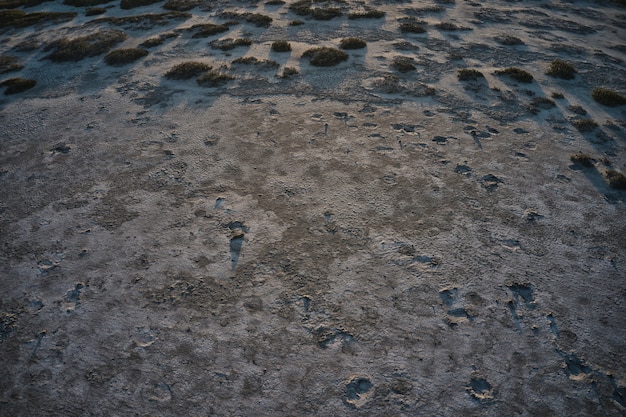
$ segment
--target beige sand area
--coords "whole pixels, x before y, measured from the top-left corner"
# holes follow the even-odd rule
[[[21,77],[24,91],[0,97],[0,416],[626,416],[626,191],[619,188],[619,173],[626,173],[626,105],[603,105],[591,97],[595,87],[626,94],[626,9],[623,1],[473,1],[469,0],[292,2],[172,0],[137,7],[130,1],[31,2],[27,8],[18,1],[0,1],[0,82]],[[338,47],[349,36],[366,41],[365,48],[344,50],[348,58],[333,66],[314,66],[303,54],[312,47]],[[185,80],[165,77],[177,63],[202,62],[214,70]],[[140,47],[146,51],[124,65],[108,65],[110,50]],[[554,59],[566,60],[577,71],[571,80],[546,75]],[[512,66],[533,75],[529,83],[498,72]],[[249,39],[249,44],[222,50],[226,40]],[[272,51],[273,41],[288,41],[292,51]]]

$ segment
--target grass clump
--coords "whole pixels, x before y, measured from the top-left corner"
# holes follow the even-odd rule
[[[151,38],[148,39],[139,45],[141,47],[146,48],[150,48],[161,45],[168,39],[177,37],[178,35],[177,33],[173,32],[165,32],[155,37]]]
[[[343,15],[342,9],[331,7],[313,7],[313,0],[299,0],[289,5],[289,10],[299,16],[307,16],[311,17],[316,20],[330,20],[336,17]]]
[[[229,26],[221,24],[213,24],[209,23],[207,24],[198,24],[191,26],[190,30],[196,32],[192,36],[192,38],[204,38],[225,32],[229,30]]]
[[[533,80],[533,75],[524,70],[519,68],[514,67],[511,67],[496,71],[495,74],[502,75],[506,75],[514,79],[519,82],[526,83],[531,83]]]
[[[340,48],[348,50],[365,48],[367,45],[365,41],[359,38],[353,37],[348,37],[350,38],[345,38],[340,41]]]
[[[212,67],[205,63],[193,61],[184,62],[173,67],[165,74],[165,77],[169,79],[180,80],[185,80],[193,78],[212,69]]]
[[[272,52],[288,52],[292,50],[291,45],[290,43],[284,40],[280,40],[272,43],[271,48]]]
[[[592,92],[592,98],[597,102],[606,106],[614,107],[626,104],[626,97],[612,90],[605,88],[595,88]]]
[[[296,20],[291,21],[289,24],[289,26],[299,26],[304,24],[305,22],[301,20],[296,19]]]
[[[198,6],[202,2],[199,0],[168,0],[162,7],[167,10],[178,11],[188,11]]]
[[[391,64],[391,67],[398,71],[402,73],[413,71],[417,68],[413,64],[413,60],[410,58],[402,56],[395,56]]]
[[[21,70],[23,67],[23,65],[19,63],[17,58],[12,56],[4,55],[0,55],[0,74],[17,71]]]
[[[101,15],[106,13],[106,8],[98,7],[94,7],[96,8],[88,8],[85,12],[85,16],[92,16]]]
[[[548,110],[556,106],[556,103],[552,100],[546,97],[534,97],[530,102],[527,108],[532,114],[537,114],[543,110]]]
[[[186,19],[190,18],[192,15],[187,12],[181,12],[169,11],[171,12],[157,13],[151,13],[132,16],[114,17],[109,17],[97,18],[87,23],[92,24],[106,23],[124,27],[129,27],[130,29],[141,30],[155,26],[161,26],[170,24],[171,20]]]
[[[280,78],[288,78],[292,76],[300,74],[297,68],[289,67],[285,67],[283,70],[282,75],[281,74]]]
[[[27,13],[22,10],[13,9],[0,11],[0,28],[11,27],[15,27],[22,28],[45,23],[60,23],[69,21],[73,19],[77,16],[77,12],[39,12]]]
[[[160,2],[162,0],[121,0],[120,4],[120,8],[124,10],[150,5]]]
[[[285,1],[283,0],[270,0],[266,2],[265,5],[270,6],[280,6],[285,4]]]
[[[114,46],[127,38],[127,36],[123,31],[115,30],[105,30],[86,36],[72,39],[64,38],[54,41],[45,47],[45,51],[53,51],[44,58],[56,62],[79,61],[85,58],[101,55],[106,52]]]
[[[197,83],[201,86],[206,87],[216,87],[224,84],[236,78],[228,74],[212,70],[205,73],[197,79]]]
[[[371,19],[382,18],[386,15],[384,11],[369,9],[363,12],[352,12],[348,14],[348,19],[352,20],[361,19]]]
[[[467,30],[471,30],[470,28],[459,26],[453,23],[449,22],[440,22],[435,25],[436,28],[443,31],[452,31]]]
[[[309,58],[311,65],[316,66],[334,66],[348,59],[348,54],[344,52],[334,48],[328,47],[318,47],[309,49],[303,53],[303,57]]]
[[[231,50],[243,46],[248,46],[252,45],[252,40],[245,38],[240,38],[234,39],[228,38],[226,39],[222,39],[210,42],[210,46],[215,49],[219,49],[225,51]]]
[[[400,31],[403,33],[413,33],[418,34],[425,33],[426,29],[423,24],[416,22],[405,22],[400,24]]]
[[[581,153],[580,152],[570,156],[570,159],[574,164],[579,165],[585,167],[593,167],[596,160],[587,154]]]
[[[614,170],[609,170],[605,173],[610,187],[615,189],[626,190],[626,176],[623,174],[618,172]]]
[[[258,27],[270,27],[273,20],[270,16],[268,16],[261,14],[255,13],[251,13],[246,17],[246,21],[253,24]]]
[[[148,51],[144,49],[138,48],[123,48],[121,49],[117,49],[110,52],[104,57],[104,61],[109,65],[114,66],[122,66],[133,62],[148,55]]]
[[[255,57],[251,56],[245,57],[239,57],[232,61],[232,64],[252,65],[265,67],[266,68],[277,68],[281,65],[274,61],[269,60],[263,59],[265,60],[260,60]]]
[[[473,69],[468,69],[464,68],[459,70],[458,69],[457,76],[460,81],[474,81],[478,79],[479,78],[484,78],[484,76],[480,71]]]
[[[598,125],[594,120],[590,119],[577,119],[572,121],[572,125],[578,130],[581,132],[590,132],[594,130]]]
[[[546,73],[548,75],[553,77],[558,78],[569,80],[574,79],[577,72],[574,66],[570,63],[566,61],[560,59],[556,59],[552,61]]]
[[[501,44],[507,46],[511,46],[524,45],[524,42],[519,38],[514,36],[508,35],[503,35],[495,38],[496,41]]]
[[[0,0],[0,9],[13,9],[21,7],[34,7],[46,2],[51,1],[52,0]]]
[[[36,81],[31,79],[19,78],[12,78],[4,81],[0,82],[0,87],[6,87],[4,94],[7,95],[20,93],[27,90],[32,88],[36,85]]]
[[[557,99],[564,99],[565,97],[563,93],[559,92],[552,92],[551,94],[552,98]]]
[[[91,7],[108,3],[109,3],[113,0],[63,0],[63,4],[76,7]]]

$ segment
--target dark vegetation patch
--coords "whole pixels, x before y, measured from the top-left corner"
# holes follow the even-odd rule
[[[570,63],[561,59],[556,59],[552,61],[547,71],[546,70],[546,74],[553,77],[558,78],[569,80],[574,79],[577,72],[576,68]]]
[[[404,22],[400,24],[399,28],[402,33],[413,33],[418,34],[425,33],[426,31],[424,24],[417,22]]]
[[[224,84],[236,78],[228,74],[217,71],[212,70],[205,73],[197,79],[197,83],[201,86],[206,87],[216,87]]]
[[[392,68],[402,73],[413,71],[416,69],[412,59],[408,57],[402,56],[397,56],[393,58],[391,65]]]
[[[248,46],[252,45],[252,40],[247,38],[240,38],[234,39],[229,38],[217,40],[210,42],[210,46],[215,49],[219,49],[225,51],[231,50],[237,48],[237,47]]]
[[[198,76],[203,73],[211,70],[213,68],[209,65],[201,62],[189,61],[178,64],[171,68],[164,76],[169,79],[180,80],[185,80],[193,78]]]
[[[251,65],[259,66],[267,68],[277,68],[281,65],[277,63],[277,62],[265,59],[261,60],[255,57],[252,56],[240,57],[232,61],[232,64]]]
[[[581,116],[583,116],[587,114],[587,112],[582,106],[578,105],[570,105],[566,108],[571,112]]]
[[[322,2],[313,2],[313,0],[299,0],[289,5],[289,10],[299,16],[305,16],[310,17],[316,20],[329,20],[343,15],[342,9],[335,7],[331,7],[331,3],[326,1]]]
[[[301,20],[296,19],[296,20],[291,21],[289,24],[289,26],[299,26],[304,24],[305,22]]]
[[[577,152],[579,153],[574,154],[570,156],[570,160],[576,165],[582,166],[585,167],[593,167],[595,163],[595,159],[590,156],[590,155],[583,153]]]
[[[472,30],[471,28],[459,26],[451,22],[441,22],[434,25],[436,28],[442,31],[451,31],[468,30]]]
[[[412,8],[404,9],[403,12],[408,15],[413,16],[422,16],[426,14],[435,13],[439,13],[445,11],[446,9],[445,7],[438,5],[431,6],[427,6],[418,8]]]
[[[626,104],[626,96],[622,95],[617,92],[610,89],[604,88],[595,88],[592,92],[592,98],[597,102],[606,106],[614,107]]]
[[[31,79],[19,78],[12,78],[4,81],[0,82],[0,87],[6,87],[4,94],[7,95],[20,93],[27,90],[32,88],[36,85],[36,81]]]
[[[303,53],[303,57],[309,58],[311,65],[316,66],[334,66],[348,59],[348,54],[344,52],[334,48],[328,47],[318,47],[309,49]]]
[[[17,71],[21,70],[23,67],[23,65],[19,63],[18,59],[16,57],[5,55],[0,55],[0,74]]]
[[[246,16],[246,21],[253,24],[258,27],[270,27],[273,20],[270,16],[263,15],[263,14],[256,13],[252,13]]]
[[[576,119],[572,121],[572,125],[578,130],[581,132],[590,132],[594,130],[598,125],[594,120],[590,119]]]
[[[81,37],[71,39],[67,38],[63,38],[52,42],[46,46],[45,51],[53,51],[44,58],[55,62],[79,61],[85,58],[101,55],[109,50],[114,46],[127,38],[127,36],[124,32],[117,30],[104,30],[93,34]]]
[[[281,77],[282,78],[288,78],[295,75],[299,74],[299,72],[297,68],[289,67],[285,67],[283,70]]]
[[[150,38],[145,41],[138,46],[145,48],[150,48],[155,47],[161,45],[168,39],[173,38],[177,38],[178,34],[174,32],[167,32],[163,33],[158,35],[158,36]]]
[[[340,48],[348,50],[359,49],[365,48],[368,44],[362,39],[354,37],[348,37],[350,38],[345,38],[340,41]]]
[[[546,97],[534,97],[530,102],[527,108],[529,112],[536,115],[543,110],[548,110],[556,106],[556,103],[552,100]]]
[[[623,174],[618,172],[614,170],[609,170],[605,173],[610,187],[615,189],[626,190],[626,176]]]
[[[560,92],[552,92],[551,94],[552,98],[557,99],[564,99],[564,94]]]
[[[63,0],[63,4],[76,7],[91,7],[108,3],[109,3],[113,0]]]
[[[93,16],[105,14],[107,10],[106,9],[106,8],[97,7],[95,8],[88,8],[85,12],[85,16]]]
[[[292,50],[291,45],[290,43],[284,40],[280,40],[278,41],[274,41],[271,46],[271,50],[274,52],[288,52]]]
[[[480,71],[473,69],[467,69],[466,68],[458,70],[457,75],[459,80],[462,81],[474,81],[478,79],[479,78],[484,78],[484,76]]]
[[[167,10],[178,11],[188,11],[196,7],[201,4],[201,0],[168,0],[162,7]]]
[[[229,30],[229,26],[222,24],[216,24],[209,23],[205,24],[198,24],[191,26],[190,31],[195,31],[191,38],[204,38],[225,32]]]
[[[21,7],[34,7],[52,0],[0,0],[0,9],[13,9]]]
[[[524,45],[524,42],[519,38],[514,36],[508,35],[506,35],[496,36],[495,41],[503,45],[509,46]]]
[[[109,65],[114,66],[122,66],[133,62],[148,55],[148,51],[144,49],[138,48],[120,48],[122,49],[117,49],[110,52],[104,57],[104,61]]]
[[[13,9],[9,10],[4,10],[0,11],[0,28],[11,27],[21,28],[46,23],[60,23],[70,21],[77,16],[77,12],[39,12],[27,13],[22,10]]]
[[[519,82],[526,83],[531,83],[533,79],[533,75],[522,69],[514,67],[510,67],[502,70],[495,71],[495,74],[500,75],[505,75],[510,77],[514,79]]]
[[[383,11],[376,10],[372,9],[368,9],[362,12],[352,12],[348,14],[348,19],[354,20],[359,19],[371,19],[382,18],[385,16],[385,12]]]
[[[187,12],[180,12],[172,11],[168,12],[155,14],[145,14],[132,16],[116,17],[104,17],[95,19],[87,23],[93,24],[108,23],[112,25],[140,29],[147,29],[156,26],[163,26],[168,24],[173,20],[184,20],[193,16]]]
[[[283,0],[270,0],[266,2],[265,5],[270,6],[280,6],[285,4],[286,2]]]
[[[120,4],[120,8],[124,10],[126,10],[139,7],[151,5],[159,2],[163,0],[121,0]]]

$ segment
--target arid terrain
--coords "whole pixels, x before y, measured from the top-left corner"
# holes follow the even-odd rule
[[[0,0],[0,416],[626,416],[626,39],[625,1],[493,0],[265,1],[151,0]]]

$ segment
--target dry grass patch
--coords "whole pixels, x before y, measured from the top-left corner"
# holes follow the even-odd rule
[[[126,10],[139,7],[151,5],[159,2],[163,0],[121,0],[120,4],[120,8],[124,10]]]
[[[23,65],[19,63],[17,58],[12,56],[4,55],[0,55],[0,74],[17,71],[21,70],[23,67]]]
[[[185,80],[193,78],[198,76],[201,74],[211,70],[212,68],[211,66],[205,63],[193,61],[189,61],[176,65],[169,70],[164,76],[169,79],[180,80]]]
[[[215,87],[220,86],[236,78],[228,74],[212,70],[205,73],[197,79],[197,83],[201,86],[206,87]]]
[[[229,30],[229,26],[222,24],[216,24],[208,23],[206,24],[198,24],[191,26],[192,27],[188,29],[196,32],[192,36],[192,38],[204,38],[225,32]]]
[[[359,38],[353,37],[348,37],[350,38],[345,38],[340,41],[340,48],[348,50],[359,49],[365,48],[368,44],[363,40]]]
[[[594,166],[596,160],[589,155],[584,153],[579,152],[570,156],[570,159],[574,164],[589,168]]]
[[[246,21],[253,24],[258,27],[270,27],[273,20],[270,16],[268,16],[261,14],[256,13],[252,13],[246,16]]]
[[[281,78],[288,78],[299,74],[299,72],[297,68],[289,67],[285,67],[280,77]]]
[[[578,130],[581,132],[590,132],[594,130],[594,129],[598,127],[598,125],[594,120],[590,119],[577,119],[572,121],[572,125]]]
[[[114,66],[121,66],[129,64],[135,61],[148,55],[148,51],[144,49],[138,48],[122,48],[110,52],[104,57],[104,61],[109,65]]]
[[[525,43],[519,38],[514,36],[508,35],[506,35],[496,36],[495,40],[499,43],[506,46],[511,46],[524,45]]]
[[[402,73],[413,71],[416,69],[412,59],[404,56],[397,56],[393,58],[391,65],[392,68]]]
[[[254,65],[260,67],[273,69],[277,68],[281,65],[275,61],[267,60],[266,59],[260,60],[258,58],[251,56],[245,57],[240,57],[233,60],[231,64],[238,65],[236,64],[243,65]]]
[[[162,7],[167,10],[178,11],[188,11],[196,7],[201,4],[201,0],[168,0]]]
[[[328,47],[315,47],[317,48],[312,48],[304,52],[302,56],[310,59],[310,65],[317,66],[334,66],[348,59],[348,54],[344,52],[334,48]]]
[[[123,31],[115,30],[105,30],[87,36],[70,39],[66,37],[52,42],[46,46],[45,51],[53,51],[44,58],[56,62],[79,61],[86,58],[100,55],[106,52],[114,46],[127,38],[127,36]]]
[[[577,72],[576,68],[570,63],[561,59],[557,59],[552,61],[546,73],[548,75],[553,77],[558,78],[569,80],[574,79]]]
[[[156,26],[162,26],[170,24],[172,20],[184,20],[193,16],[189,13],[185,12],[169,11],[171,12],[159,13],[151,13],[132,16],[116,17],[105,17],[95,19],[87,23],[94,24],[108,23],[112,25],[119,26],[136,30],[141,30],[150,29]]]
[[[72,6],[77,7],[91,7],[109,3],[113,0],[63,0],[63,4]]]
[[[608,181],[610,187],[615,189],[626,190],[626,176],[623,174],[614,170],[608,170],[606,173],[606,177]]]
[[[6,87],[4,94],[7,95],[20,93],[27,90],[32,88],[36,85],[36,81],[31,79],[19,78],[12,78],[4,81],[0,82],[0,87]]]
[[[401,23],[399,28],[402,33],[412,33],[419,34],[427,32],[425,27],[422,23],[414,22],[403,22],[405,23]]]
[[[23,28],[39,24],[50,23],[61,23],[73,20],[77,16],[77,12],[39,12],[27,13],[22,10],[13,9],[11,10],[4,10],[0,11],[0,28],[13,27]]]
[[[106,8],[97,7],[95,8],[88,8],[85,12],[85,16],[95,16],[105,14],[107,10]]]
[[[217,40],[210,42],[210,46],[215,49],[219,49],[225,51],[231,50],[237,48],[237,47],[248,46],[252,45],[252,40],[247,38],[240,38],[234,39],[229,38]]]
[[[468,69],[464,68],[459,70],[458,69],[457,76],[460,81],[474,81],[480,78],[484,78],[484,76],[480,71],[473,69]]]
[[[13,9],[21,7],[34,7],[52,0],[0,0],[0,9]]]
[[[516,67],[511,67],[495,71],[495,74],[500,75],[505,75],[510,77],[514,79],[519,82],[526,83],[531,83],[533,80],[533,75],[524,70]]]
[[[174,38],[178,37],[178,34],[174,32],[166,32],[161,34],[156,37],[150,38],[145,41],[139,45],[140,47],[147,48],[151,48],[163,44],[167,39]]]
[[[606,106],[614,107],[626,104],[626,97],[620,94],[615,91],[605,88],[595,88],[592,92],[592,98],[597,102]]]
[[[290,43],[284,40],[280,40],[272,43],[271,48],[272,52],[288,52],[292,50],[291,45]]]
[[[368,9],[363,12],[352,12],[348,14],[348,19],[352,20],[361,19],[373,19],[382,18],[385,16],[385,12],[383,11],[376,10],[372,9]]]
[[[307,16],[317,20],[329,20],[343,15],[342,9],[330,6],[330,2],[313,2],[313,0],[299,0],[289,5],[289,10],[300,16]]]

